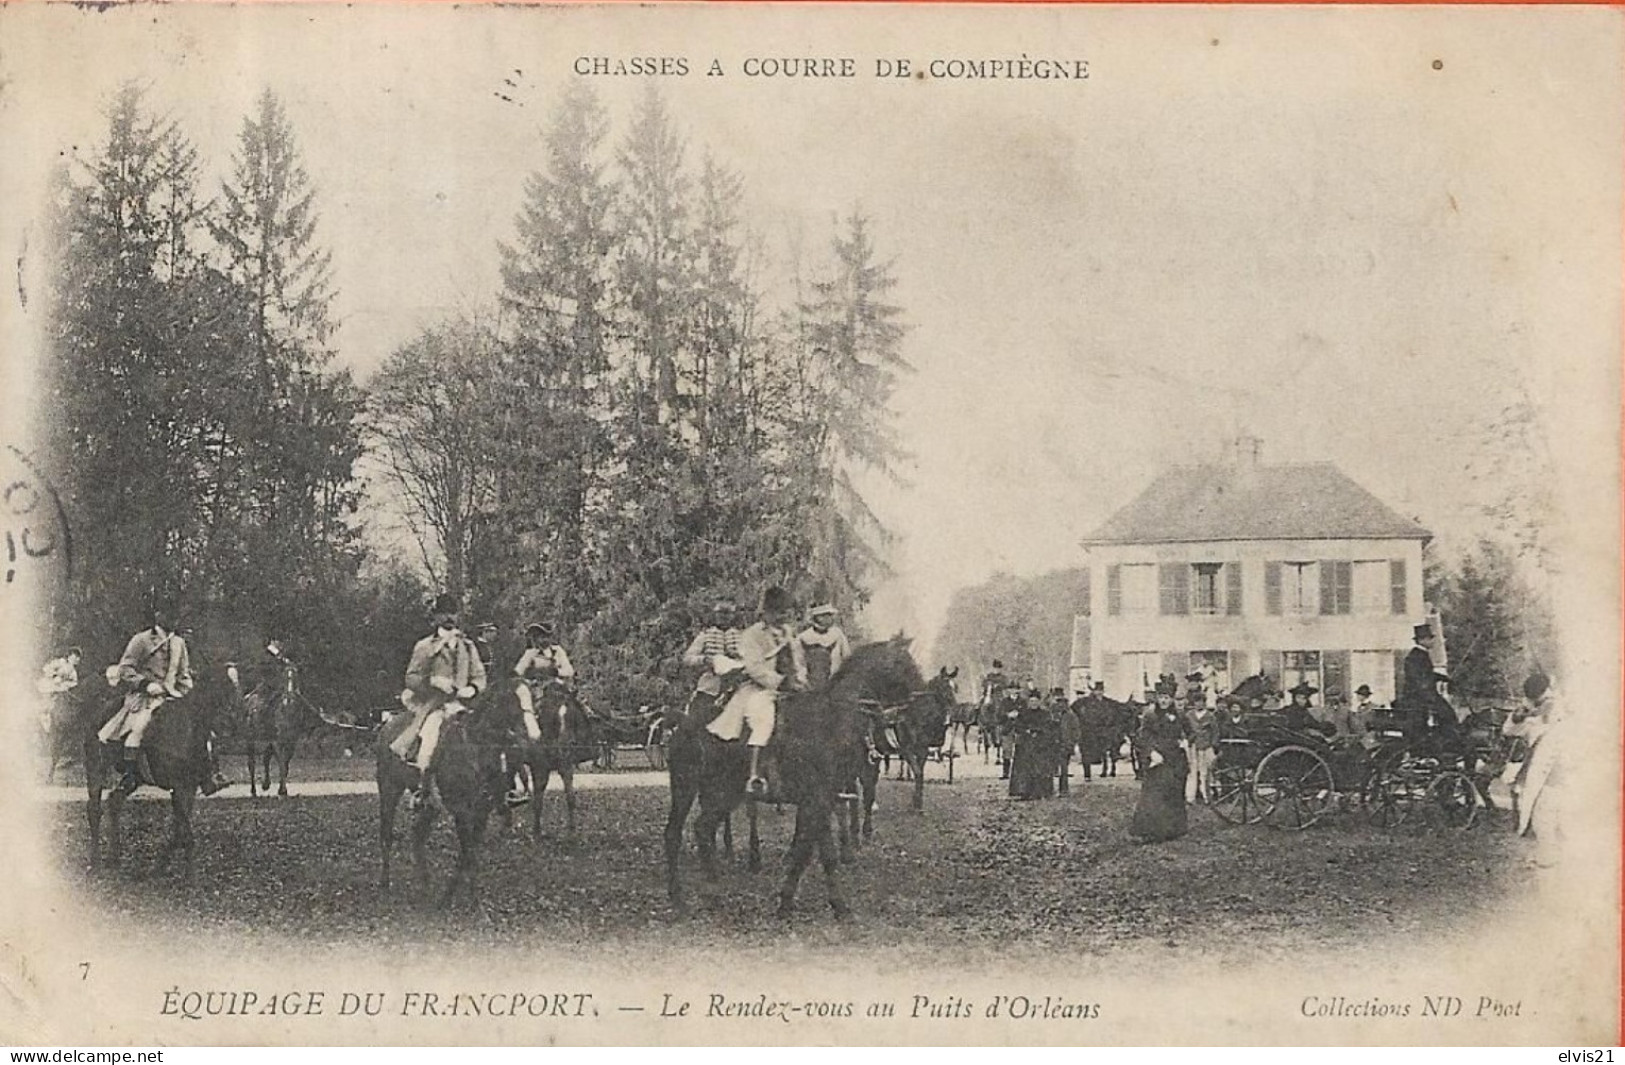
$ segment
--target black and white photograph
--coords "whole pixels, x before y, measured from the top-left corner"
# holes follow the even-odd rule
[[[10,865],[0,936],[0,1042],[15,1045],[1613,1045],[1620,1039],[1621,373],[1625,278],[1625,24],[1617,7],[1235,5],[377,5],[0,5],[0,371],[5,555],[0,833]]]

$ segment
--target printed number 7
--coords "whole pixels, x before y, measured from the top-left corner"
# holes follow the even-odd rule
[[[83,981],[88,979],[88,975],[91,963],[87,961],[83,961],[78,964],[82,971],[81,980]]]

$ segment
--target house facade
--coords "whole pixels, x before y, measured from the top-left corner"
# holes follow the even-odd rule
[[[1225,463],[1170,469],[1084,541],[1091,576],[1088,630],[1086,662],[1073,661],[1074,671],[1104,682],[1113,698],[1138,697],[1163,672],[1181,676],[1205,666],[1221,692],[1253,673],[1267,673],[1285,690],[1305,680],[1323,692],[1331,685],[1347,694],[1367,683],[1379,704],[1390,704],[1415,625],[1426,617],[1422,588],[1422,549],[1430,533],[1377,499],[1330,463],[1264,465],[1257,441],[1245,437]]]

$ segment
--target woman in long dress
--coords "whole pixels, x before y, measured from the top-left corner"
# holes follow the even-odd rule
[[[1011,729],[1015,744],[1011,766],[1009,794],[1018,799],[1036,799],[1053,797],[1055,781],[1055,751],[1057,744],[1052,735],[1053,729],[1038,695],[1034,692],[1014,720]]]
[[[1144,842],[1167,841],[1183,835],[1188,828],[1185,788],[1189,767],[1184,745],[1182,721],[1174,705],[1175,685],[1165,680],[1156,686],[1155,705],[1145,712],[1134,740],[1147,767],[1142,778],[1140,795],[1129,830],[1130,836]]]

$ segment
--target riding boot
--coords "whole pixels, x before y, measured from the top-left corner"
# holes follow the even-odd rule
[[[766,794],[767,788],[767,780],[760,775],[760,761],[761,747],[751,746],[750,751],[751,758],[750,775],[746,790],[751,794],[756,795]]]

